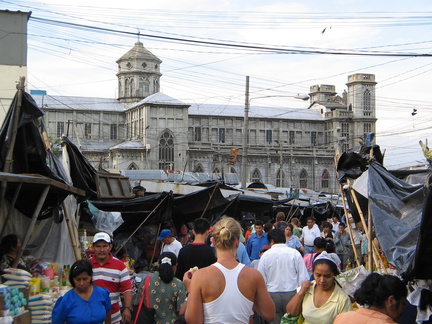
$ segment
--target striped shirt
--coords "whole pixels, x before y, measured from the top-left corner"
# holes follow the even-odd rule
[[[128,271],[123,262],[116,258],[110,253],[110,257],[105,264],[101,265],[97,262],[96,258],[94,257],[89,260],[91,262],[93,269],[93,284],[97,286],[105,288],[110,291],[111,309],[111,324],[120,323],[121,319],[120,304],[120,298],[121,294],[128,291],[132,291],[132,287],[130,277]]]

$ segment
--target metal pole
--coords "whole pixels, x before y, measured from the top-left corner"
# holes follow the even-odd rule
[[[249,76],[246,76],[246,80],[245,101],[244,118],[243,137],[242,150],[241,177],[241,181],[242,189],[244,190],[246,189],[247,171],[247,151],[249,132],[249,122],[248,118],[249,110]]]

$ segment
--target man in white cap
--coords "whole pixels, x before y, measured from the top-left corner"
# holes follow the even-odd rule
[[[112,256],[111,250],[113,246],[111,242],[111,238],[109,234],[102,232],[98,232],[93,239],[93,245],[94,255],[89,261],[91,262],[93,269],[93,284],[97,286],[105,288],[110,291],[111,307],[111,323],[127,323],[131,322],[132,309],[132,286],[128,271],[124,263]],[[124,303],[124,309],[122,314],[120,307],[121,303],[120,296],[122,295]]]
[[[163,245],[162,243],[161,253],[166,252],[172,252],[178,257],[179,252],[182,247],[182,244],[173,237],[170,229],[165,229],[161,231],[160,235],[157,240],[162,241]]]

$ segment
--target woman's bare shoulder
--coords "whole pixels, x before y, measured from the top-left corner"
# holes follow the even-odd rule
[[[241,274],[248,277],[249,278],[256,280],[260,278],[262,279],[263,278],[261,273],[256,269],[249,267],[245,266],[242,270]]]

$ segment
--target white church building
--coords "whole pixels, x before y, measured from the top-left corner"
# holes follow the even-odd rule
[[[53,96],[48,93],[31,94],[45,113],[45,123],[52,141],[58,141],[64,133],[75,143],[94,166],[112,170],[151,169],[180,170],[210,173],[230,172],[237,173],[239,180],[244,171],[248,182],[260,181],[280,187],[309,188],[317,191],[338,192],[334,160],[335,152],[338,147],[344,150],[357,145],[365,138],[365,134],[375,132],[376,119],[375,106],[375,75],[361,73],[348,76],[347,88],[339,97],[334,85],[314,85],[310,87],[310,106],[306,109],[283,107],[278,108],[250,107],[249,118],[246,170],[242,170],[242,155],[244,116],[244,106],[185,103],[159,92],[161,77],[160,66],[162,61],[145,48],[141,42],[137,42],[132,49],[118,59],[118,99],[106,98]],[[229,161],[232,148],[239,148],[236,164],[232,165]]]

